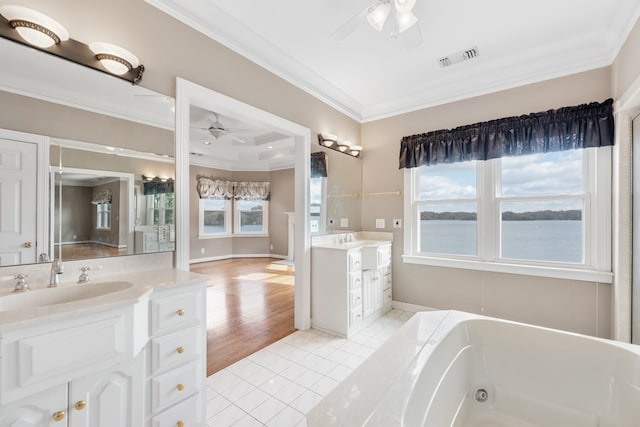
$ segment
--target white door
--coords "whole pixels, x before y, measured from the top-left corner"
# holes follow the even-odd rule
[[[0,139],[0,266],[12,265],[36,262],[36,226],[37,214],[36,210],[37,196],[37,144],[7,139]]]

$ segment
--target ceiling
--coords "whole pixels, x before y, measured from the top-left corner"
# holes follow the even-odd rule
[[[424,42],[418,48],[406,49],[401,39],[390,38],[390,18],[382,32],[375,32],[362,16],[362,23],[343,41],[331,36],[334,31],[377,0],[279,0],[261,1],[239,0],[146,0],[150,3],[324,101],[358,121],[364,122],[534,82],[610,65],[640,14],[640,0],[540,0],[527,2],[508,0],[417,0],[414,10]],[[479,57],[444,68],[440,67],[439,58],[477,46]]]
[[[190,109],[190,164],[209,167],[232,171],[268,171],[289,168],[293,167],[295,159],[295,150],[293,138],[270,129],[262,127],[192,105]],[[215,136],[209,131],[211,127]]]

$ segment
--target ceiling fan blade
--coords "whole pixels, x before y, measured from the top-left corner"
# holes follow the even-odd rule
[[[378,4],[379,3],[374,3],[367,7],[357,14],[348,20],[345,23],[330,34],[330,38],[338,41],[342,41],[356,30],[362,23],[366,22],[366,17],[370,8]]]
[[[247,142],[245,141],[244,140],[233,135],[228,135],[231,139],[238,142],[242,144],[244,144]]]
[[[416,24],[411,27],[402,33],[401,36],[404,45],[407,50],[411,50],[416,48],[420,46],[423,42],[422,34],[420,28],[419,24]]]

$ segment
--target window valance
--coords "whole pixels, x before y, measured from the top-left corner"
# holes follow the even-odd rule
[[[93,193],[92,200],[92,204],[112,203],[112,191],[109,189],[101,189],[103,190],[98,190]]]
[[[486,122],[403,137],[401,143],[399,162],[400,168],[410,168],[441,163],[449,163],[473,160],[487,160],[507,156],[523,155],[592,147],[610,146],[614,144],[613,100],[609,99],[601,103],[592,103],[518,116],[503,118]]]
[[[167,179],[163,181],[162,179],[156,177],[149,181],[143,182],[143,195],[151,195],[169,193],[174,193],[174,179]]]
[[[255,200],[268,200],[270,193],[270,182],[237,182],[225,180],[220,180],[203,176],[197,176],[197,191],[201,199],[218,199]]]
[[[327,156],[325,152],[322,151],[318,152],[311,153],[310,168],[310,178],[326,177],[328,176],[327,171],[327,162],[326,158]]]

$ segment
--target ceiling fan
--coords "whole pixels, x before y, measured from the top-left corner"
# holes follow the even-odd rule
[[[383,30],[390,16],[394,17],[390,34],[390,38],[401,38],[408,49],[414,48],[422,44],[422,36],[418,23],[418,19],[413,12],[416,0],[378,0],[370,5],[353,17],[331,34],[331,37],[338,40],[343,40],[353,32],[366,20],[373,29],[379,32]]]
[[[228,135],[239,142],[244,143],[245,141],[235,136],[229,134],[236,133],[249,132],[249,129],[234,129],[224,126],[222,122],[220,122],[218,113],[213,112],[214,120],[209,119],[211,123],[209,127],[203,128],[193,128],[196,129],[205,130],[209,132],[215,139],[218,139]]]

